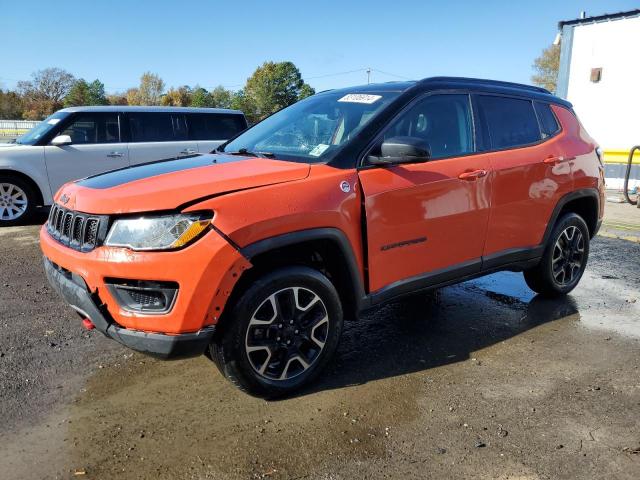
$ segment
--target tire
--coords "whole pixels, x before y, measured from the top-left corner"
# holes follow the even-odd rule
[[[533,291],[545,296],[555,296],[567,294],[577,286],[585,270],[589,253],[589,230],[583,218],[574,213],[569,213],[562,216],[555,225],[541,260],[537,266],[524,272],[524,277],[527,284]]]
[[[32,217],[36,207],[35,202],[36,195],[30,184],[19,178],[5,175],[0,175],[0,227],[12,226],[26,223]]]
[[[223,375],[242,390],[254,396],[265,398],[273,398],[291,394],[315,378],[321,371],[337,348],[343,324],[343,312],[338,293],[327,277],[313,269],[301,266],[283,268],[262,276],[248,287],[226,313],[221,324],[221,331],[209,346],[209,354]]]

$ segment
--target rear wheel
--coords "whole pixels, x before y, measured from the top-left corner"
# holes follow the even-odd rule
[[[29,184],[18,178],[7,176],[0,176],[0,227],[20,224],[29,220],[35,209],[35,194]]]
[[[318,374],[333,354],[338,344],[343,322],[343,315],[339,297],[332,283],[318,271],[305,267],[289,267],[274,271],[253,282],[240,297],[224,320],[221,334],[210,346],[210,355],[222,373],[237,386],[253,395],[264,397],[275,397],[289,394],[310,381]]]
[[[568,293],[576,287],[580,280],[586,267],[589,251],[589,230],[582,217],[574,213],[569,213],[560,218],[553,231],[540,263],[535,267],[524,272],[524,278],[529,287],[536,292],[548,296],[562,295]]]

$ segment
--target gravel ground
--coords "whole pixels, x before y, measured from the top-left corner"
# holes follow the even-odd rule
[[[551,301],[532,296],[518,273],[501,273],[389,305],[347,325],[337,357],[314,386],[293,398],[269,403],[242,394],[225,381],[206,358],[162,362],[131,352],[96,333],[83,330],[76,315],[57,298],[44,279],[35,226],[0,229],[0,402],[3,420],[0,426],[0,471],[3,478],[79,478],[219,479],[272,478],[337,479],[363,478],[638,479],[640,471],[640,244],[601,236],[592,243],[590,265],[580,286],[565,299]]]

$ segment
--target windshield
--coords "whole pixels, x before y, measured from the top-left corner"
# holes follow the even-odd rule
[[[51,130],[57,123],[69,114],[65,112],[57,112],[48,117],[23,135],[16,139],[16,144],[27,145],[33,145]]]
[[[352,139],[377,114],[397,96],[400,92],[386,92],[348,93],[342,92],[329,92],[312,96],[278,112],[246,131],[219,149],[228,153],[246,153],[264,156],[274,156],[283,159],[301,161],[308,163],[325,162],[334,155]]]

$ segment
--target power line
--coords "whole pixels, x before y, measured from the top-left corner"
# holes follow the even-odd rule
[[[376,69],[372,69],[373,71],[386,75],[402,79],[407,80],[411,80],[411,78],[383,71]]]

